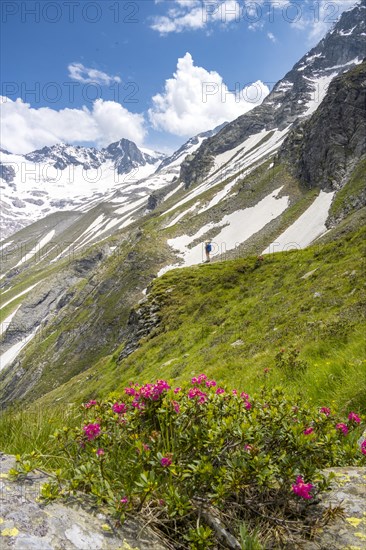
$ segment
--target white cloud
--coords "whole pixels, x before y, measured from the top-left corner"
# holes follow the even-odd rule
[[[166,80],[164,92],[153,97],[153,106],[149,111],[149,118],[154,128],[167,131],[173,134],[188,137],[212,128],[226,121],[231,121],[253,108],[257,104],[261,103],[269,92],[268,87],[259,81],[251,85],[239,83],[233,85],[234,89],[231,93],[220,75],[216,72],[195,66],[190,53],[186,53],[184,57],[178,60],[176,71],[171,79]]]
[[[310,5],[313,9],[304,11],[302,17],[294,23],[294,27],[307,33],[307,37],[309,44],[314,45],[318,43],[325,35],[339,18],[343,12],[352,9],[360,0],[337,0],[337,2],[330,2],[327,0],[319,0],[316,2],[312,1]]]
[[[171,0],[169,3],[170,6],[166,15],[154,17],[151,28],[164,35],[174,32],[179,33],[188,30],[206,29],[210,24],[219,23],[226,25],[234,21],[240,21],[241,8],[240,3],[236,0],[174,0],[173,7]]]
[[[104,146],[123,137],[142,145],[146,132],[143,115],[132,113],[116,102],[99,99],[94,102],[92,110],[85,107],[78,109],[63,109],[58,111],[45,107],[37,109],[33,108],[19,98],[15,101],[5,97],[0,97],[0,107],[2,122],[1,147],[16,153],[27,153],[35,149],[60,142],[76,143],[81,142],[93,142],[100,146]]]
[[[251,31],[265,30],[269,39],[273,33],[268,31],[268,26],[281,19],[291,27],[302,31],[306,33],[309,44],[313,45],[321,39],[345,10],[350,9],[361,0],[339,0],[332,2],[328,0],[304,0],[303,2],[287,0],[169,0],[165,2],[161,0],[156,0],[157,4],[168,5],[166,14],[154,17],[151,28],[163,35],[193,30],[204,30],[209,33],[212,26],[220,24],[225,27],[234,21],[247,26]]]
[[[272,41],[274,43],[278,42],[277,41],[276,37],[275,36],[272,32],[268,32],[267,35],[267,36],[271,42]]]
[[[68,65],[69,75],[68,75],[70,79],[75,80],[82,83],[95,83],[101,85],[109,85],[114,82],[121,83],[121,78],[117,76],[111,76],[104,72],[94,69],[86,67],[80,63],[72,63]]]

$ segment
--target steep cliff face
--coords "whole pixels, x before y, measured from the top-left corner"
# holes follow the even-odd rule
[[[319,187],[325,190],[339,190],[347,181],[348,177],[359,161],[366,153],[366,60],[361,65],[334,80],[330,85],[327,95],[319,108],[309,120],[297,126],[286,139],[279,153],[279,160],[285,162],[292,174],[308,187]]]

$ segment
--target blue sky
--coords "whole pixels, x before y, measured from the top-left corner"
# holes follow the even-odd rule
[[[344,9],[348,9],[356,2],[352,0],[325,1],[250,0],[176,0],[30,1],[2,1],[1,6],[2,119],[1,146],[15,152],[24,153],[39,147],[61,141],[103,146],[122,137],[126,137],[148,147],[166,151],[173,151],[190,136],[237,117],[262,100],[271,88],[327,31]]]

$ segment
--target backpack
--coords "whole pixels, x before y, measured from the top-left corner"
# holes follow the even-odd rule
[[[211,243],[207,243],[206,246],[206,252],[210,253],[212,251],[212,247]]]

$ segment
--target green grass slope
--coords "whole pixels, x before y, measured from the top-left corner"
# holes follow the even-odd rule
[[[161,323],[149,336],[141,340],[139,349],[121,362],[118,358],[123,345],[113,356],[105,357],[92,367],[43,397],[40,403],[44,406],[57,402],[76,402],[120,391],[128,381],[145,382],[164,377],[177,384],[200,372],[249,392],[256,392],[262,385],[275,386],[282,384],[289,393],[297,392],[319,404],[335,400],[340,408],[366,410],[365,395],[366,389],[365,342],[366,325],[364,316],[365,294],[365,229],[359,228],[365,214],[358,212],[357,224],[351,219],[343,227],[340,239],[314,245],[305,250],[268,255],[261,260],[254,256],[218,263],[171,271],[154,282],[147,300],[158,306]]]

